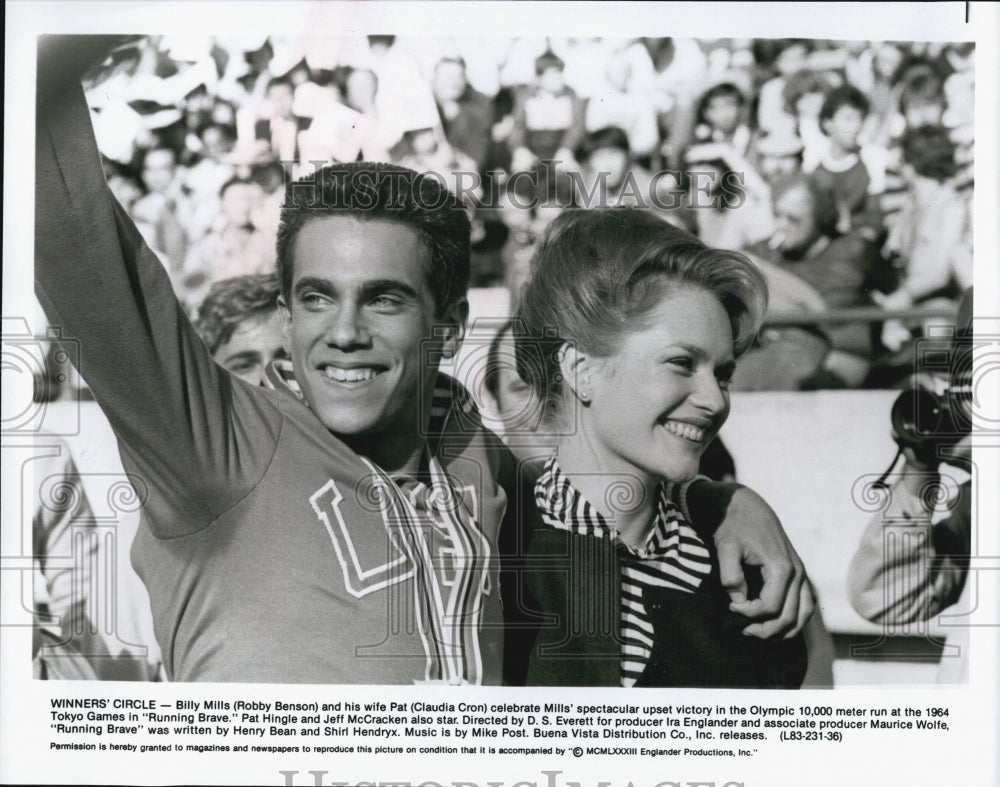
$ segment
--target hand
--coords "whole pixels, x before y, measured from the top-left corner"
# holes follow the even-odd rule
[[[720,579],[732,599],[730,609],[755,621],[744,629],[743,634],[764,639],[779,635],[789,638],[800,632],[811,616],[815,606],[815,599],[802,562],[787,538],[775,513],[758,494],[741,485],[699,481],[691,486],[688,492],[688,506],[692,516],[700,523],[718,523],[715,533],[715,542],[720,568]],[[763,584],[759,597],[749,600],[744,566],[759,566]]]

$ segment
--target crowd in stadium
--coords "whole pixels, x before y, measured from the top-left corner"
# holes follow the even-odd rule
[[[473,287],[507,287],[515,304],[537,240],[553,217],[566,208],[617,204],[649,209],[718,247],[742,250],[758,264],[769,282],[771,313],[784,318],[851,309],[848,322],[772,323],[741,362],[733,387],[744,391],[893,386],[912,371],[912,340],[921,334],[921,315],[951,313],[972,278],[973,44],[741,39],[416,38],[360,36],[318,39],[149,37],[121,47],[89,80],[88,98],[110,186],[168,270],[178,295],[194,317],[216,281],[274,272],[279,208],[287,182],[329,162],[389,161],[440,176],[465,199],[474,222]],[[864,306],[892,312],[882,321],[865,316]],[[247,297],[232,283],[222,290],[237,300]],[[219,313],[218,293],[204,311]]]

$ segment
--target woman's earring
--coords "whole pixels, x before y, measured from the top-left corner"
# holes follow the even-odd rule
[[[585,402],[589,401],[590,395],[589,391],[585,390],[581,390],[579,394],[580,399]]]

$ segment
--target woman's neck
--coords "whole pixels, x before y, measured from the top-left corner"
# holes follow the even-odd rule
[[[595,443],[581,430],[560,442],[557,455],[560,468],[576,490],[614,526],[621,540],[627,545],[640,548],[645,546],[653,525],[658,502],[657,495],[660,480],[643,472],[621,459],[597,450]]]

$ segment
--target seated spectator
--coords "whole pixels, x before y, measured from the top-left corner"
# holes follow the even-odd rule
[[[928,65],[921,63],[908,70],[897,87],[899,96],[898,105],[899,112],[892,123],[892,133],[889,140],[885,188],[879,199],[886,226],[891,235],[895,214],[906,204],[910,185],[903,173],[902,137],[908,129],[914,129],[924,125],[940,126],[946,107],[942,78]]]
[[[252,180],[233,178],[220,189],[221,209],[210,231],[192,251],[185,269],[182,286],[190,293],[199,290],[202,282],[216,281],[242,275],[268,273],[276,269],[276,236],[261,229],[260,213],[264,202],[264,192],[260,185]],[[193,296],[188,302],[196,302],[201,299]]]
[[[146,239],[152,249],[162,256],[168,271],[176,274],[183,265],[188,251],[189,239],[181,217],[184,198],[181,188],[181,180],[178,176],[177,158],[174,150],[167,147],[158,147],[146,151],[142,158],[141,177],[147,193],[133,203],[132,210],[138,221],[140,228],[148,228],[151,236]]]
[[[718,248],[739,250],[770,237],[774,227],[769,188],[745,157],[729,144],[708,142],[690,147],[686,154],[691,191],[690,198],[696,233],[707,245]]]
[[[394,149],[393,163],[421,172],[434,172],[444,180],[450,190],[464,197],[473,195],[466,193],[475,185],[476,162],[468,155],[450,145],[444,138],[440,129],[425,127],[405,131],[400,142]]]
[[[264,116],[255,122],[254,137],[260,143],[265,143],[272,156],[279,161],[298,161],[298,133],[309,126],[309,119],[297,117],[293,112],[294,100],[294,87],[291,81],[285,78],[274,78],[268,82],[263,109]]]
[[[785,39],[777,42],[777,50],[774,54],[773,66],[777,74],[763,84],[758,94],[757,109],[757,125],[761,132],[770,133],[795,124],[795,118],[786,108],[783,93],[789,77],[801,71],[806,65],[810,49],[810,41],[803,39]]]
[[[775,313],[820,312],[835,308],[869,305],[867,244],[857,233],[841,236],[836,231],[836,210],[828,193],[821,191],[805,175],[780,183],[773,189],[776,230],[770,241],[751,246],[747,252],[754,256],[767,280],[770,295],[769,308]],[[741,390],[785,390],[860,386],[870,366],[871,340],[868,325],[847,323],[822,328],[796,327],[764,328],[759,343],[742,358],[734,378],[734,388]]]
[[[553,159],[568,168],[575,168],[573,153],[585,134],[585,103],[565,83],[563,75],[564,64],[560,58],[551,52],[546,52],[535,60],[536,84],[526,88],[518,95],[514,111],[514,123],[510,138],[513,171],[528,171],[539,162]]]
[[[714,84],[698,100],[694,138],[695,143],[711,142],[728,144],[740,157],[747,154],[751,139],[751,132],[745,118],[747,98],[742,85],[745,80],[744,76],[733,72],[716,79]]]
[[[494,110],[492,101],[486,96],[473,89],[468,83],[465,61],[459,57],[441,59],[433,69],[432,88],[446,139],[452,147],[470,156],[474,160],[477,173],[484,174],[489,159],[492,128],[494,123]]]
[[[217,363],[238,377],[253,385],[259,385],[263,380],[266,367],[273,359],[288,358],[284,348],[280,316],[278,310],[279,285],[276,273],[233,277],[214,283],[199,308],[195,327]]]
[[[573,205],[573,182],[570,176],[544,169],[531,173],[522,173],[511,178],[502,193],[503,205],[500,216],[510,232],[500,253],[504,268],[504,285],[510,293],[511,311],[515,309],[523,286],[529,278],[531,258],[548,225],[565,209]]]
[[[608,127],[618,127],[626,134],[631,155],[636,159],[648,161],[659,148],[659,131],[656,110],[647,100],[632,88],[632,66],[625,57],[619,54],[607,58],[604,70],[604,82],[587,104],[585,120],[586,130],[592,133]]]
[[[344,100],[348,107],[362,115],[359,128],[362,133],[359,140],[362,160],[383,161],[389,160],[389,148],[399,140],[392,123],[381,116],[378,99],[379,89],[379,81],[373,70],[362,68],[354,68],[346,75],[344,90]]]
[[[652,185],[652,175],[633,161],[628,137],[623,129],[612,126],[590,132],[575,154],[581,170],[569,174],[575,187],[576,203],[579,207],[619,206],[638,207],[650,207],[650,192]]]
[[[820,113],[821,128],[828,138],[829,146],[826,154],[811,176],[818,188],[831,196],[837,211],[837,231],[843,235],[856,231],[872,243],[880,241],[884,228],[878,203],[874,196],[884,189],[885,151],[870,146],[862,148],[860,138],[865,119],[869,110],[869,102],[862,92],[852,86],[846,85],[829,92]]]
[[[786,111],[795,118],[795,131],[803,143],[803,171],[807,173],[812,172],[826,154],[829,146],[829,142],[820,125],[820,115],[826,95],[832,88],[833,80],[824,73],[812,71],[800,71],[787,77],[783,93]]]
[[[801,139],[795,134],[793,127],[780,127],[757,139],[752,148],[756,163],[756,168],[766,183],[772,186],[779,180],[790,178],[802,173],[804,146]]]
[[[907,131],[902,140],[904,177],[910,186],[903,207],[895,218],[885,249],[896,255],[902,264],[902,276],[898,287],[888,295],[876,294],[878,302],[888,309],[904,309],[914,304],[933,302],[937,305],[957,305],[957,298],[972,282],[973,267],[971,221],[967,204],[959,195],[952,180],[958,170],[955,160],[955,145],[949,138],[947,130],[940,126],[924,126]],[[890,351],[896,351],[911,338],[910,332],[897,321],[887,321],[882,332],[882,342]]]

